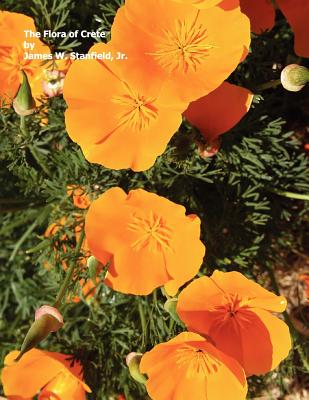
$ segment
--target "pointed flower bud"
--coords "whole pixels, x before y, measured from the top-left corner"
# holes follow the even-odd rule
[[[37,345],[48,336],[49,333],[54,332],[61,328],[63,325],[63,318],[59,311],[55,308],[47,305],[42,305],[35,313],[35,320],[31,326],[27,334],[21,347],[21,351],[15,361],[19,361],[25,353],[33,348]]]
[[[96,278],[98,269],[98,267],[100,263],[94,256],[90,256],[87,260],[87,265],[89,272],[89,277],[94,281],[92,282],[96,282]]]
[[[176,310],[178,298],[170,298],[165,302],[164,307],[165,311],[167,311],[170,315],[172,319],[176,322],[181,325],[183,325],[180,319],[179,318]]]
[[[147,380],[146,376],[141,373],[139,367],[143,354],[141,353],[132,352],[127,355],[126,359],[126,363],[128,367],[131,377],[136,381],[142,384],[145,384]]]
[[[308,81],[309,83],[309,71],[306,67],[295,64],[290,64],[283,69],[281,73],[281,82],[284,88],[289,91],[295,92],[299,91],[305,86]]]
[[[32,95],[31,89],[27,76],[24,71],[21,71],[23,78],[22,84],[20,86],[16,96],[14,100],[13,101],[13,107],[16,113],[21,116],[26,116],[31,114],[35,111],[36,105],[35,101]]]

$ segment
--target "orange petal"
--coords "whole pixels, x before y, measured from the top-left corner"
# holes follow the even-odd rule
[[[178,287],[195,276],[202,262],[205,249],[200,240],[200,221],[198,217],[190,215],[185,216],[185,208],[153,193],[148,192],[141,189],[130,191],[127,196],[121,188],[112,188],[107,191],[91,204],[86,217],[86,235],[92,254],[101,262],[111,261],[106,283],[115,289],[123,292],[141,295],[150,293],[155,288],[163,285],[170,281]]]
[[[67,372],[61,372],[45,386],[43,390],[39,396],[39,400],[48,400],[57,396],[56,398],[65,399],[86,400],[85,390],[83,386],[80,381],[75,379],[73,375]]]
[[[294,32],[294,46],[295,52],[298,56],[305,57],[309,57],[309,28],[308,24],[309,8],[309,2],[306,0],[277,0],[277,3],[290,25]]]
[[[56,375],[65,369],[63,364],[46,355],[43,351],[32,349],[23,356],[21,360],[16,363],[14,361],[20,352],[16,351],[10,352],[5,359],[5,366],[2,371],[1,375],[1,379],[4,389],[5,394],[9,396],[11,395],[27,397],[32,397]]]
[[[191,103],[185,112],[184,115],[192,125],[197,127],[208,142],[212,141],[222,134],[233,128],[243,117],[249,110],[253,99],[253,94],[248,90],[238,86],[225,82],[218,87],[218,88],[208,95],[201,98]]]
[[[166,104],[172,104],[177,99],[185,102],[192,101],[211,92],[223,82],[237,66],[243,54],[244,47],[248,48],[250,43],[249,22],[245,15],[237,8],[230,11],[226,11],[218,7],[212,7],[205,10],[196,10],[196,8],[175,2],[159,0],[148,0],[141,3],[134,0],[127,0],[125,6],[118,11],[112,29],[112,41],[114,46],[122,49],[128,56],[127,66],[129,75],[132,80],[142,82],[149,80],[149,75],[156,78],[152,80],[153,83],[164,84],[162,96]],[[200,37],[198,47],[203,46],[203,52],[194,53],[195,57],[188,58],[190,62],[182,58],[176,45],[176,36],[188,35],[192,38]],[[127,36],[137,38],[133,41],[126,41]],[[221,29],[222,25],[226,29]],[[141,68],[136,68],[137,64]]]
[[[247,278],[241,273],[234,271],[226,273],[216,270],[211,277],[214,283],[222,290],[226,293],[236,293],[241,297],[250,299],[249,303],[250,307],[258,307],[269,311],[278,312],[283,312],[286,308],[287,303],[285,298],[282,296],[278,296],[267,290],[257,283]]]
[[[157,345],[149,352],[145,353],[141,360],[140,367],[141,372],[147,374],[149,378],[146,384],[147,390],[150,396],[158,400],[163,400],[167,399],[176,400],[186,400],[189,398],[202,400],[227,398],[233,400],[238,400],[245,399],[247,388],[244,373],[238,363],[221,352],[200,336],[189,332],[178,334],[180,335],[168,342]],[[219,383],[225,382],[225,386]]]
[[[251,24],[251,29],[255,34],[260,34],[267,30],[271,30],[273,28],[275,20],[275,10],[271,0],[240,0],[241,10],[249,17]]]

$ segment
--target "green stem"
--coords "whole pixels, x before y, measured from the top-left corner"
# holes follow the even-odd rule
[[[143,342],[142,344],[143,348],[146,342],[146,334],[147,336],[146,328],[147,330],[146,324],[146,320],[144,312],[144,309],[142,304],[139,300],[138,302],[138,310],[139,312],[142,329],[143,337]]]
[[[276,190],[271,190],[271,192],[280,196],[287,197],[287,198],[296,199],[300,200],[309,201],[309,194],[300,194],[292,192]]]
[[[256,90],[261,91],[273,88],[275,88],[280,85],[281,85],[281,81],[279,78],[278,80],[274,80],[269,82],[267,82],[256,87]]]
[[[28,147],[32,155],[38,164],[42,169],[45,173],[47,175],[50,177],[52,175],[49,169],[45,164],[39,154],[37,150],[34,146],[29,144]],[[25,116],[20,116],[20,128],[21,132],[24,137],[25,138],[29,138],[29,133],[26,125],[26,121]]]
[[[36,219],[28,228],[22,236],[18,241],[15,246],[13,251],[9,259],[9,262],[11,262],[14,260],[17,253],[19,249],[24,242],[27,238],[32,232],[34,230],[38,223],[38,219]]]
[[[20,129],[24,137],[27,137],[28,135],[28,133],[26,125],[25,116],[20,116]]]
[[[59,308],[69,286],[72,280],[72,278],[74,274],[75,269],[78,264],[76,261],[76,259],[79,254],[85,237],[85,232],[83,228],[80,235],[80,237],[76,246],[74,254],[74,259],[71,263],[69,268],[66,273],[65,279],[59,290],[58,294],[55,300],[54,306],[55,308]]]

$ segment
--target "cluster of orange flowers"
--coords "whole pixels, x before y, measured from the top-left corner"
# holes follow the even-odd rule
[[[274,9],[268,0],[126,0],[125,5],[119,8],[112,27],[111,42],[95,44],[89,52],[121,52],[127,57],[117,60],[91,59],[76,61],[70,66],[54,63],[50,70],[36,61],[24,60],[22,46],[24,30],[36,30],[32,19],[20,14],[0,11],[0,96],[2,105],[11,105],[22,81],[22,71],[26,74],[35,99],[60,94],[63,86],[53,87],[51,82],[64,79],[64,96],[68,106],[65,116],[67,130],[71,138],[80,145],[87,160],[115,169],[130,168],[135,171],[144,171],[152,166],[182,122],[183,117],[200,130],[208,145],[218,149],[219,136],[233,127],[249,109],[253,98],[253,93],[225,81],[248,54],[250,42],[250,18],[253,32],[259,33],[273,26]],[[140,371],[148,376],[146,386],[149,394],[154,400],[189,399],[245,399],[247,391],[246,376],[265,373],[275,368],[287,356],[291,346],[288,326],[271,312],[284,312],[287,303],[283,297],[274,295],[237,272],[215,271],[211,277],[202,277],[191,282],[178,296],[177,313],[189,330],[169,341],[156,346],[142,357]],[[108,267],[104,282],[113,289],[127,294],[146,295],[163,285],[167,296],[175,296],[180,288],[195,277],[203,262],[205,247],[200,239],[200,218],[192,214],[187,215],[184,207],[156,194],[139,189],[126,193],[119,187],[111,188],[91,203],[80,188],[69,187],[75,207],[87,209],[85,225],[86,239],[82,245],[83,258],[79,260],[79,267],[85,269],[87,256],[93,254],[101,264]],[[79,363],[72,366],[65,355],[32,349],[14,364],[18,353],[12,352],[7,356],[1,378],[8,399],[27,400],[38,394],[39,399],[83,400],[90,390],[83,380]],[[302,9],[309,6],[306,0],[277,0],[278,5],[286,16],[295,33],[295,50],[301,55],[308,55],[308,42],[304,39],[308,27],[302,20]],[[68,221],[64,219],[48,227],[46,236],[54,235]],[[35,52],[49,52],[49,48],[37,39]],[[97,283],[80,281],[84,294]],[[201,155],[208,156],[215,152],[205,148]],[[77,223],[76,238],[80,237],[80,227]]]

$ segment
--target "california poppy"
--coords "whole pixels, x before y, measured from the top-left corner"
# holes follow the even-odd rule
[[[245,50],[249,48],[250,40],[250,26],[247,17],[241,13],[239,6],[228,11],[218,7],[211,7],[204,10],[200,10],[188,4],[183,4],[172,1],[158,0],[127,0],[124,6],[118,9],[112,28],[112,42],[115,47],[127,54],[128,59],[126,63],[128,74],[133,82],[139,82],[145,86],[151,84],[156,85],[163,83],[163,94],[166,104],[172,104],[177,99],[188,102],[192,101],[209,93],[221,84],[234,70],[240,62]],[[148,76],[152,77],[150,84]]]
[[[291,340],[288,326],[280,319],[274,316],[271,312],[283,312],[286,307],[286,298],[278,296],[268,291],[258,284],[248,279],[238,272],[221,272],[216,270],[211,277],[202,277],[192,282],[180,293],[177,308],[177,312],[180,318],[190,330],[211,337],[217,348],[234,358],[242,365],[247,375],[263,374],[277,367],[280,362],[287,356],[291,347]]]
[[[33,59],[25,59],[25,52],[30,53],[46,54],[50,53],[49,48],[37,38],[31,38],[31,43],[35,44],[33,50],[25,50],[23,46],[24,42],[27,41],[24,31],[29,30],[36,31],[33,19],[25,15],[6,11],[0,11],[0,28],[1,32],[0,43],[0,105],[7,105],[11,103],[17,92],[22,80],[21,69],[25,72],[28,78],[32,91],[33,97],[38,99],[43,95],[42,76],[44,69],[42,60]]]
[[[191,103],[185,112],[184,115],[189,122],[200,130],[200,132],[204,137],[207,144],[211,144],[222,134],[234,127],[248,111],[251,105],[253,98],[253,94],[248,90],[238,86],[225,82],[218,87],[218,88],[208,95],[201,98]]]
[[[309,2],[306,0],[276,0],[279,7],[283,14],[284,14],[294,33],[294,49],[296,54],[302,57],[309,57],[309,28],[308,24],[309,8]]]
[[[127,64],[127,60],[109,60],[87,59],[75,61],[70,68],[65,80],[64,91],[64,96],[68,106],[66,113],[66,126],[70,137],[80,145],[86,158],[91,162],[98,163],[113,169],[131,168],[136,171],[146,170],[154,164],[156,157],[164,151],[172,135],[176,132],[182,121],[181,113],[186,109],[188,104],[181,103],[165,104],[161,99],[161,88],[159,84],[155,86],[142,82],[133,83],[127,76],[130,68]],[[111,45],[100,43],[90,48],[90,53],[115,54]]]
[[[309,12],[309,4],[308,0],[276,0],[276,3],[286,18],[294,33],[294,48],[297,55],[304,57],[309,57],[309,43],[308,39],[309,35],[309,28],[307,23]],[[252,31],[258,34],[273,28],[275,20],[275,11],[273,3],[271,0],[240,0],[241,10],[250,18]]]
[[[119,186],[108,190],[90,205],[86,218],[85,227],[86,237],[92,254],[104,265],[110,263],[105,283],[114,289],[121,292],[142,295],[150,294],[154,289],[163,285],[170,294],[175,294],[180,286],[195,276],[201,266],[206,249],[200,240],[200,219],[195,215],[185,215],[185,208],[165,198],[141,189],[133,190],[126,194]]]
[[[50,400],[57,398],[80,400],[86,400],[85,392],[91,392],[90,388],[86,384],[83,380],[83,376],[81,366],[79,362],[75,361],[73,365],[69,358],[70,356],[63,354],[32,349],[23,356],[20,361],[14,362],[19,353],[18,351],[11,351],[6,357],[4,362],[5,366],[2,370],[1,375],[1,379],[5,395],[11,398],[31,399],[39,393],[39,400]]]
[[[221,399],[238,400],[243,400],[246,398],[247,388],[246,380],[244,372],[238,362],[220,351],[204,338],[197,334],[190,332],[185,332],[180,334],[168,342],[157,345],[150,351],[143,355],[140,365],[140,372],[148,375],[148,379],[146,387],[150,397],[156,400],[186,400],[190,399],[203,400],[217,400]]]
[[[270,30],[273,28],[275,20],[275,10],[273,4],[271,0],[254,0],[256,1],[248,0],[240,0],[241,9],[250,19],[251,25],[251,29],[254,33],[259,34],[263,33],[265,31]]]

